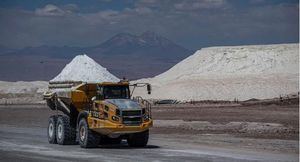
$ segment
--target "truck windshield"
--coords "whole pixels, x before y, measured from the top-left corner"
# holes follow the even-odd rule
[[[129,91],[129,87],[127,86],[104,86],[103,89],[104,98],[107,99],[129,99],[130,97]]]

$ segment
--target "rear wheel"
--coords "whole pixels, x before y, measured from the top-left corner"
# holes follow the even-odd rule
[[[147,145],[149,136],[149,130],[145,130],[147,131],[132,134],[130,135],[129,136],[127,140],[127,141],[129,145],[129,146],[134,147],[145,147]]]
[[[56,135],[56,129],[57,117],[58,116],[54,115],[49,117],[48,126],[47,134],[48,136],[48,142],[51,144],[57,144]]]
[[[78,130],[79,136],[79,143],[82,148],[92,148],[97,147],[99,142],[100,142],[100,137],[99,135],[88,128],[88,125],[85,119],[83,118],[82,118],[79,123],[79,132]]]
[[[69,117],[65,116],[59,116],[57,120],[56,129],[56,139],[58,144],[63,145],[69,145],[76,144],[76,130],[75,128],[71,126]]]

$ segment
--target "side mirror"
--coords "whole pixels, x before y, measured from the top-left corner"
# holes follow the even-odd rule
[[[147,84],[147,90],[148,94],[151,94],[151,85],[149,84]]]
[[[96,99],[99,100],[104,100],[104,96],[101,91],[97,91]]]
[[[97,91],[96,94],[97,92],[96,98],[97,96],[97,100],[104,100],[103,87],[98,85],[97,86]]]

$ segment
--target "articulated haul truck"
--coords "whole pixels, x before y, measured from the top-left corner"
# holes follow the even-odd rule
[[[96,147],[100,144],[118,144],[124,139],[126,139],[129,146],[134,147],[143,147],[147,145],[149,134],[149,129],[153,123],[151,115],[151,105],[148,101],[138,97],[132,98],[131,89],[133,92],[136,87],[146,87],[149,95],[151,92],[151,85],[147,83],[143,83],[129,84],[128,81],[124,80],[119,82],[86,83],[84,82],[70,82],[66,81],[62,82],[49,82],[49,87],[43,96],[46,101],[49,108],[57,112],[56,115],[49,116],[48,133],[48,139],[49,143],[54,144],[66,145],[79,143],[81,147],[86,148]]]

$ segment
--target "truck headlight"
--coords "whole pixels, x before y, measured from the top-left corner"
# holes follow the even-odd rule
[[[149,116],[148,115],[144,115],[143,118],[144,121],[149,121]]]
[[[112,116],[112,120],[117,121],[119,121],[119,118],[116,116]]]

